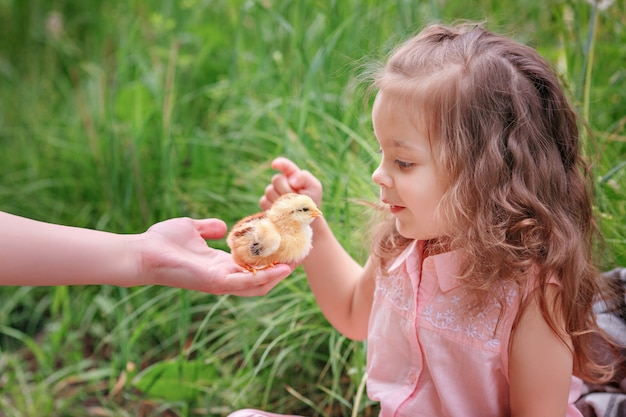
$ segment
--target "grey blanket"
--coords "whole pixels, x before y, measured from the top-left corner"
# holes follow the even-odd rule
[[[586,384],[582,395],[575,404],[585,417],[626,417],[626,293],[626,268],[617,268],[604,274],[606,278],[615,283],[617,289],[615,303],[609,307],[604,303],[599,303],[594,307],[598,322],[602,329],[623,347],[620,353],[607,355],[618,361],[618,368],[614,379],[605,385]],[[599,353],[606,348],[600,345],[597,349]]]

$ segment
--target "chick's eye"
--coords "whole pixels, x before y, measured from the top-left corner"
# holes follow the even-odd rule
[[[308,212],[310,209],[307,207],[302,207],[304,208],[299,208],[298,211],[304,212]]]

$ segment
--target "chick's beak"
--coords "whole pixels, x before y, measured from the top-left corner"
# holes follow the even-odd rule
[[[315,218],[322,217],[323,214],[322,213],[318,208],[315,208],[311,213],[311,217]]]

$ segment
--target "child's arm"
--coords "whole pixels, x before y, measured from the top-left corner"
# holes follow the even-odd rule
[[[0,285],[38,286],[107,284],[126,287],[151,284],[170,286],[218,294],[263,295],[291,272],[290,266],[282,265],[253,275],[235,264],[229,253],[208,247],[205,240],[222,238],[226,232],[226,224],[218,219],[195,220],[187,218],[170,219],[154,225],[144,233],[124,235],[42,222],[0,212]]]
[[[521,315],[512,335],[509,353],[509,366],[511,413],[511,417],[561,417],[566,415],[573,367],[573,356],[569,342],[569,338],[565,335],[565,342],[554,333],[542,315],[536,297],[531,296]],[[556,293],[557,288],[551,284],[548,292]]]
[[[319,305],[325,316],[334,327],[345,336],[355,340],[363,340],[367,338],[367,331],[375,284],[374,274],[369,262],[363,267],[356,262],[345,250],[336,239],[324,218],[319,218],[312,224],[314,232],[313,249],[309,255],[303,262],[304,269],[307,275],[309,283]]]
[[[352,339],[361,340],[367,338],[367,330],[374,289],[374,273],[368,263],[364,268],[356,262],[338,242],[324,218],[318,218],[312,223],[313,233],[313,249],[304,261],[303,265],[316,300],[327,319],[339,332]],[[267,210],[280,195],[290,192],[294,192],[309,195],[319,207],[322,199],[322,185],[310,172],[301,170],[291,161],[285,158],[278,158],[271,163],[273,168],[279,170],[282,174],[275,175],[261,200],[261,207]]]

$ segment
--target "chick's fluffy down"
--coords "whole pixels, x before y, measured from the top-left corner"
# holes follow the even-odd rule
[[[268,211],[249,216],[239,221],[232,229],[227,239],[233,258],[239,265],[251,271],[268,268],[278,263],[286,263],[290,264],[299,263],[309,252],[311,248],[312,235],[311,222],[322,214],[313,201],[307,196],[295,194],[286,194],[277,200]]]

